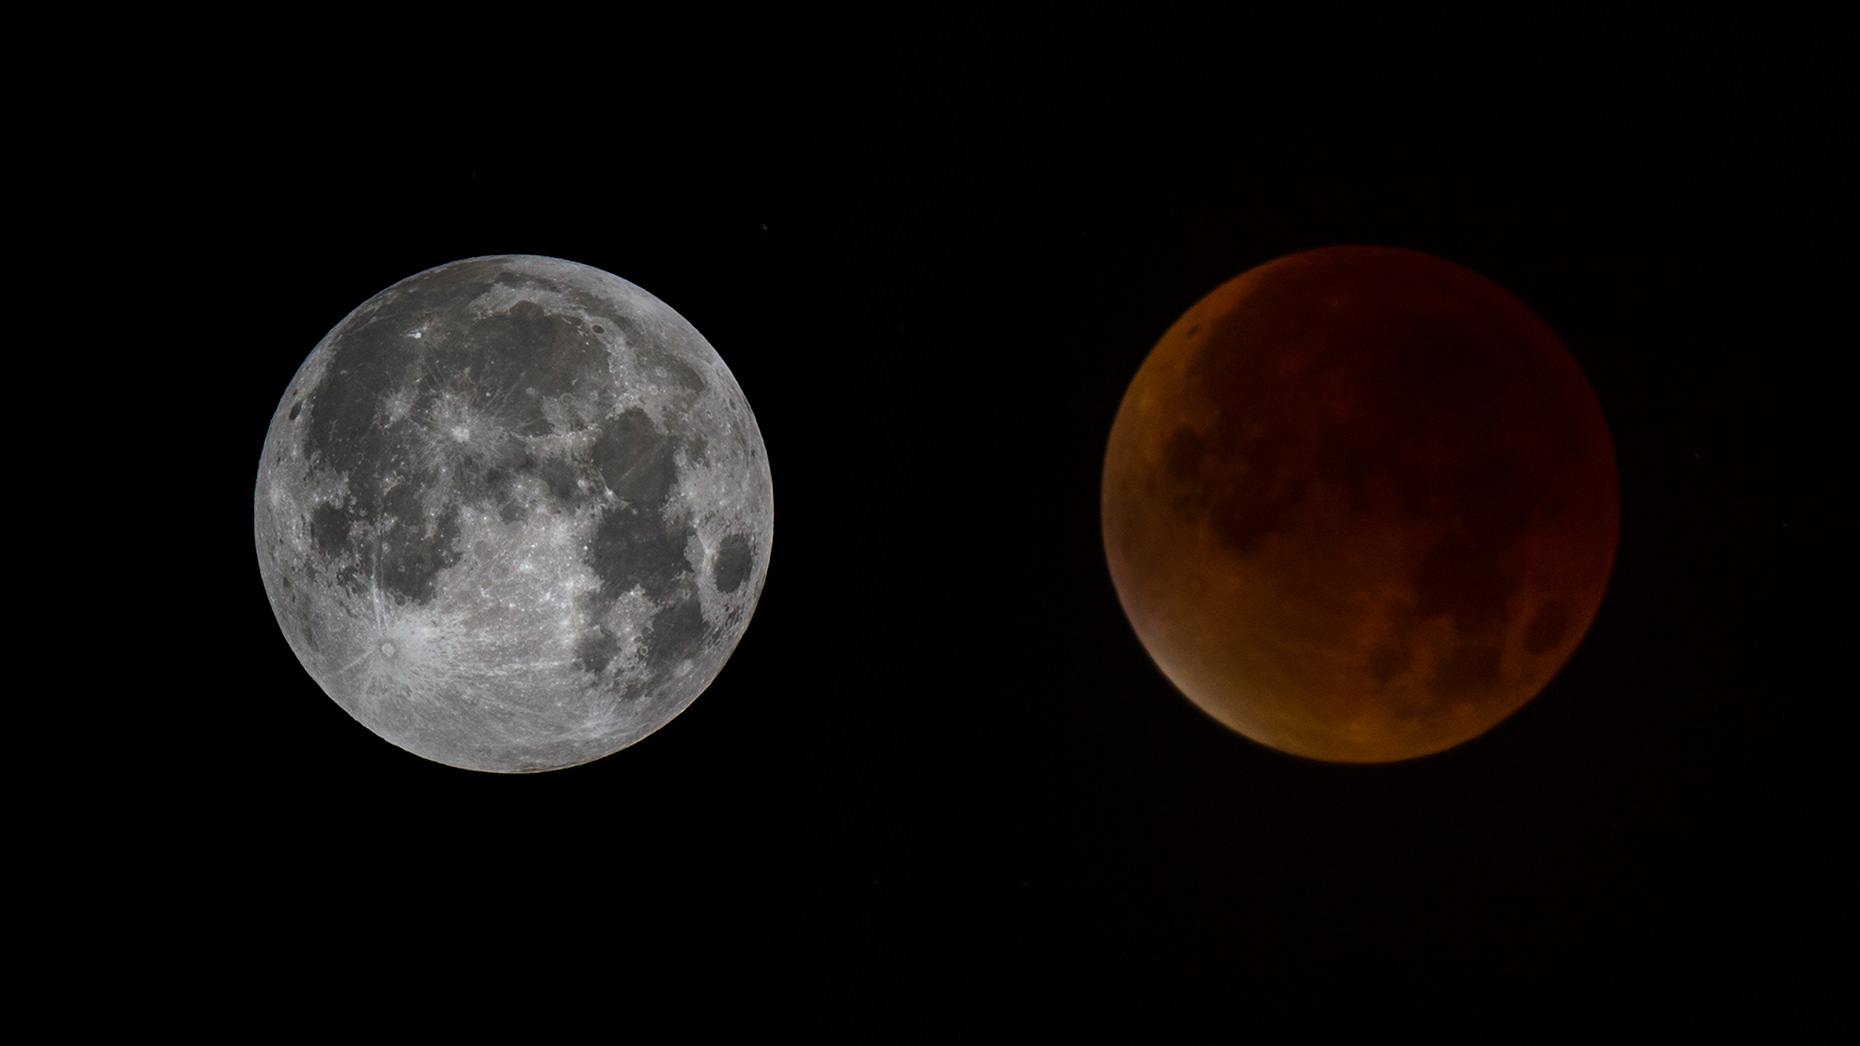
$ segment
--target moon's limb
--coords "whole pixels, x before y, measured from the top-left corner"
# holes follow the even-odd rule
[[[772,483],[761,435],[744,394],[716,352],[683,318],[646,291],[605,272],[558,259],[505,255],[453,262],[415,275],[374,296],[332,329],[300,368],[273,416],[257,478],[255,528],[261,573],[284,634],[303,665],[329,695],[370,729],[409,751],[450,765],[496,771],[550,770],[601,758],[653,732],[690,704],[718,674],[745,630],[765,581],[772,538]]]

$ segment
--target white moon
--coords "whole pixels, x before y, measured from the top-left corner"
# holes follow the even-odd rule
[[[772,537],[772,484],[763,440],[745,396],[719,355],[687,321],[645,290],[606,272],[560,259],[505,255],[452,262],[402,280],[357,308],[323,338],[297,372],[272,418],[256,479],[255,526],[260,572],[283,633],[305,668],[329,696],[374,733],[420,756],[458,767],[509,773],[554,769],[596,760],[640,740],[686,708],[717,676],[747,627],[765,581]]]

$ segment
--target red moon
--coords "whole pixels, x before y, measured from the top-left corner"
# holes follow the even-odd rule
[[[1612,442],[1600,406],[1578,364],[1547,325],[1511,294],[1472,271],[1429,255],[1387,247],[1349,246],[1301,252],[1252,268],[1201,299],[1162,336],[1126,391],[1111,432],[1102,485],[1103,536],[1112,579],[1128,619],[1162,672],[1208,715],[1255,741],[1295,755],[1336,762],[1389,762],[1436,753],[1482,734],[1534,697],[1570,658],[1598,610],[1615,559],[1620,495]]]

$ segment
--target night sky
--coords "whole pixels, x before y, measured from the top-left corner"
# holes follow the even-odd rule
[[[764,63],[718,100],[694,87],[662,87],[625,112],[503,102],[451,125],[390,132],[352,107],[283,110],[212,153],[214,231],[234,262],[241,336],[211,460],[224,537],[223,599],[237,631],[237,720],[203,708],[198,758],[216,783],[189,794],[182,831],[217,869],[200,909],[233,951],[260,957],[311,944],[391,957],[505,955],[574,996],[607,991],[624,1007],[709,985],[716,1014],[763,1014],[773,1028],[799,1016],[871,1035],[988,1018],[1028,1034],[1222,1018],[1232,1035],[1339,1027],[1518,1039],[1620,1018],[1651,1029],[1798,1014],[1830,982],[1810,960],[1828,926],[1832,706],[1838,705],[1830,557],[1851,532],[1851,468],[1826,464],[1836,440],[1831,339],[1814,310],[1849,293],[1819,261],[1835,178],[1825,75],[1800,68],[1786,84],[1739,72],[1410,85],[1328,78],[1298,92],[1221,72],[1063,67],[1035,77],[978,53],[943,67],[862,61],[856,75]],[[600,267],[645,287],[692,321],[730,366],[757,414],[775,479],[775,542],[764,596],[734,659],[690,710],[634,747],[580,768],[518,778],[456,770],[399,751],[350,719],[302,671],[272,618],[251,547],[251,485],[271,412],[294,371],[325,332],[374,292],[437,263],[494,252],[548,254]],[[1594,626],[1566,668],[1521,712],[1465,746],[1409,764],[1323,765],[1272,752],[1220,727],[1170,687],[1124,621],[1100,549],[1098,477],[1122,390],[1169,323],[1220,282],[1283,253],[1347,242],[1427,251],[1485,274],[1543,316],[1585,370],[1611,426],[1621,475],[1622,527],[1616,570]]]

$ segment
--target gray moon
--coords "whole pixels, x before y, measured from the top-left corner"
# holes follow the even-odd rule
[[[716,678],[744,633],[764,586],[772,542],[772,484],[765,446],[748,401],[721,357],[690,323],[644,289],[601,270],[551,257],[499,256],[454,261],[407,278],[358,306],[314,347],[277,405],[262,452],[255,492],[256,543],[261,576],[284,637],[322,690],[371,731],[410,752],[452,766],[496,772],[540,772],[597,760],[642,739],[688,707]]]

